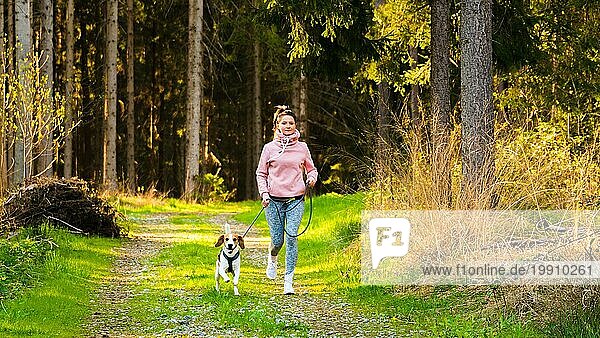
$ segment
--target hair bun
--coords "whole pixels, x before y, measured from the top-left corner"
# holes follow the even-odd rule
[[[292,116],[296,121],[296,116],[293,111],[289,109],[289,106],[285,105],[276,105],[275,108],[277,108],[276,112],[274,113],[273,122],[273,131],[275,131],[279,117],[284,116],[282,115],[287,115]]]
[[[275,112],[279,113],[279,112],[287,110],[289,107],[286,105],[276,105],[275,108],[277,108],[277,111]]]

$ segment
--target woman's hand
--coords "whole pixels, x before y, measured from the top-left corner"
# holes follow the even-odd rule
[[[266,208],[269,205],[270,201],[270,195],[269,197],[268,193],[263,193],[262,198],[262,206]]]
[[[307,181],[307,185],[308,185],[312,188],[316,184],[316,180],[312,178],[308,178]]]

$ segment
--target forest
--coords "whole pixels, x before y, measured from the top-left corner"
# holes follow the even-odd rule
[[[285,104],[298,113],[302,138],[308,142],[321,175],[317,190],[344,192],[370,188],[381,192],[382,199],[416,208],[465,205],[467,191],[494,186],[488,205],[506,207],[549,207],[597,205],[597,149],[599,101],[599,7],[595,1],[484,1],[484,10],[471,10],[469,2],[387,0],[373,2],[357,0],[306,1],[280,0],[254,1],[108,1],[98,4],[85,1],[49,1],[3,0],[3,78],[1,191],[33,176],[78,177],[95,182],[107,189],[133,192],[156,191],[166,196],[232,200],[257,199],[254,173],[262,145],[272,138],[271,123],[275,105]],[[475,182],[472,190],[464,182]],[[393,192],[408,195],[390,197]]]
[[[592,0],[161,0],[104,0],[97,3],[83,0],[0,0],[0,199],[0,336],[337,336],[451,336],[594,337],[600,335],[598,210],[600,203],[600,2]],[[274,112],[283,104],[296,113],[300,140],[306,142],[319,175],[314,189],[295,199],[297,206],[306,201],[297,248],[298,269],[271,279],[268,266],[281,269],[291,239],[287,233],[285,254],[273,256],[271,227],[257,188],[257,167],[264,145],[274,139]],[[520,284],[513,279],[487,281],[466,278],[452,282],[432,280],[381,285],[365,278],[373,267],[422,276],[443,262],[470,272],[464,263],[517,258],[559,271],[565,268],[591,275],[580,284],[536,277]],[[233,282],[215,289],[216,240],[230,233],[249,234],[240,259],[240,298]],[[441,216],[430,229],[409,224],[407,215],[402,229],[389,227],[364,235],[366,215],[374,212]],[[367,242],[403,246],[404,254],[377,256],[364,249]],[[532,219],[522,228],[496,226],[494,216],[504,213]],[[446,215],[465,217],[474,227],[442,228]]]

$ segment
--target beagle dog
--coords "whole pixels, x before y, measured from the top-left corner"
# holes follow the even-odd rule
[[[239,295],[238,286],[237,287],[240,274],[240,249],[245,249],[243,236],[232,234],[228,229],[226,233],[220,236],[215,244],[215,247],[223,246],[217,257],[215,276],[215,287],[218,292],[219,290],[219,279],[222,278],[225,282],[229,282],[230,278],[227,274],[228,272],[233,274],[233,279],[234,295]]]

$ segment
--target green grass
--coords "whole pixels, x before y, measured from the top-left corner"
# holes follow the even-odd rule
[[[444,290],[426,295],[408,292],[398,292],[393,287],[365,286],[360,284],[360,246],[358,242],[363,195],[345,196],[331,194],[313,199],[313,218],[308,231],[299,240],[300,255],[296,276],[297,284],[302,285],[302,292],[313,294],[329,293],[342,295],[355,310],[366,314],[375,312],[386,315],[394,325],[410,325],[412,330],[426,336],[470,337],[491,336],[514,336],[533,337],[542,336],[539,330],[512,317],[491,311],[481,311],[486,308],[486,293],[475,295],[458,290]],[[214,262],[216,251],[213,245],[215,237],[220,231],[220,225],[208,223],[208,218],[201,214],[210,210],[185,206],[180,213],[170,215],[171,222],[184,232],[196,233],[193,241],[174,244],[149,261],[151,268],[138,289],[147,291],[140,298],[129,303],[135,309],[131,314],[142,328],[150,328],[143,334],[161,334],[174,327],[163,318],[186,317],[191,318],[204,317],[224,328],[237,327],[250,336],[286,336],[292,333],[301,336],[307,333],[307,327],[302,323],[285,321],[279,318],[269,298],[280,293],[280,285],[264,281],[264,267],[256,267],[246,264],[242,266],[241,297],[232,297],[231,284],[222,284],[222,294],[213,291]],[[260,210],[259,202],[228,203],[229,210],[242,211],[233,217],[248,225]],[[262,215],[254,226],[261,236],[268,237],[268,227]],[[301,228],[305,226],[309,210],[309,201]],[[284,254],[279,260],[282,267]],[[181,290],[188,296],[181,297]]]
[[[243,211],[250,207],[251,203],[230,203],[222,202],[206,204],[202,204],[188,203],[178,199],[170,198],[162,200],[139,197],[121,196],[110,201],[116,206],[120,212],[127,217],[135,219],[141,216],[147,216],[154,213],[169,214],[183,214],[196,215],[200,213],[207,214],[229,213]]]
[[[600,337],[600,310],[597,306],[595,309],[577,310],[570,314],[561,317],[553,321],[546,326],[544,331],[551,337],[578,337],[585,338]]]
[[[123,212],[130,214],[134,212],[141,218],[159,212],[168,215],[170,224],[176,227],[177,237],[184,233],[189,235],[186,240],[176,242],[148,260],[150,268],[144,278],[136,287],[137,296],[125,305],[130,309],[129,314],[138,325],[140,333],[150,335],[162,334],[176,328],[178,319],[189,318],[212,322],[219,328],[235,327],[250,335],[266,336],[275,335],[285,335],[290,332],[303,332],[307,329],[302,323],[284,321],[275,311],[269,299],[265,296],[272,287],[263,283],[262,277],[253,267],[243,266],[241,272],[245,279],[239,285],[245,297],[233,297],[231,283],[222,283],[222,293],[214,292],[214,264],[218,250],[214,245],[215,239],[221,231],[221,225],[208,223],[208,216],[222,212],[246,211],[251,214],[257,207],[257,202],[245,202],[227,205],[224,209],[178,202],[175,211],[164,205],[142,209],[130,204],[123,206]],[[138,231],[134,221],[132,232]]]
[[[6,337],[21,336],[36,336],[40,337],[59,336],[81,336],[83,322],[90,314],[89,304],[101,279],[108,275],[113,256],[111,249],[119,244],[119,240],[91,237],[83,237],[70,234],[63,231],[56,230],[48,232],[52,241],[58,245],[52,252],[48,258],[32,268],[37,272],[37,277],[30,281],[31,287],[20,291],[17,297],[4,301],[0,310],[0,336]]]
[[[313,199],[313,216],[307,232],[299,238],[299,259],[296,271],[296,278],[306,285],[309,292],[317,293],[333,291],[348,284],[357,285],[360,281],[360,245],[350,245],[358,236],[360,229],[361,212],[363,208],[363,198],[361,194],[350,195],[328,194]],[[248,225],[260,210],[260,206],[257,202],[249,210],[236,215],[234,218]],[[254,225],[260,229],[263,236],[269,237],[268,225],[263,214]],[[300,232],[307,225],[310,208],[308,199],[305,204],[305,215],[300,227]],[[284,263],[284,254],[279,257],[281,267]]]
[[[486,293],[471,294],[457,290],[441,292],[425,295],[408,292],[399,292],[393,287],[362,285],[360,281],[360,244],[358,240],[361,229],[361,212],[364,208],[362,202],[364,196],[360,194],[343,196],[329,193],[314,200],[313,220],[307,233],[300,238],[299,245],[300,256],[297,271],[298,278],[308,287],[310,293],[329,292],[344,295],[357,311],[361,311],[366,314],[375,312],[387,315],[397,326],[408,322],[425,336],[473,337],[488,336],[520,336],[535,337],[541,335],[539,330],[528,324],[522,323],[513,317],[506,317],[502,314],[491,311],[481,311],[486,308]],[[235,216],[239,220],[249,223],[260,208],[254,207],[250,211]],[[256,225],[266,230],[266,222],[263,216]],[[302,229],[306,221],[301,224]]]
[[[539,329],[530,324],[521,322],[515,317],[494,311],[489,305],[490,297],[489,291],[483,288],[474,290],[466,288],[450,286],[428,287],[414,287],[401,290],[391,286],[362,286],[349,288],[343,292],[351,303],[362,309],[388,315],[395,320],[402,323],[411,323],[413,328],[425,336],[454,337],[544,337]]]
[[[223,283],[221,294],[214,291],[214,263],[218,250],[213,244],[223,225],[211,223],[211,216],[222,213],[233,213],[236,220],[249,224],[260,210],[260,202],[247,202],[206,205],[189,204],[176,200],[157,201],[122,197],[118,202],[120,211],[131,219],[131,233],[146,232],[168,241],[168,245],[145,262],[148,268],[134,287],[134,296],[122,304],[134,326],[130,328],[132,334],[149,336],[177,334],[182,326],[201,326],[211,322],[221,333],[233,327],[249,336],[305,336],[309,334],[308,324],[283,318],[274,305],[282,291],[282,284],[265,280],[263,266],[243,261],[240,284],[241,297],[234,297],[231,283]],[[388,319],[390,324],[408,328],[410,332],[423,336],[472,337],[500,336],[517,337],[562,336],[591,337],[598,333],[598,313],[575,313],[568,321],[553,323],[518,319],[502,306],[493,306],[494,297],[489,288],[433,287],[402,288],[386,286],[367,286],[360,283],[360,248],[359,237],[363,194],[345,196],[330,194],[314,198],[313,218],[308,231],[299,240],[300,253],[296,274],[299,296],[306,292],[315,297],[325,293],[342,297],[354,311],[368,315],[379,314]],[[60,232],[52,235],[59,247],[39,270],[36,286],[24,292],[18,297],[3,303],[4,309],[0,309],[0,336],[79,336],[84,334],[81,324],[90,314],[90,301],[101,279],[107,276],[114,255],[110,249],[120,244],[118,240],[79,237]],[[259,237],[268,238],[268,228],[263,214],[254,225]],[[147,218],[159,219],[162,225],[148,227]],[[308,217],[309,205],[307,200],[305,219],[301,226],[302,230]],[[284,265],[284,255],[280,255],[280,266]]]
[[[40,268],[54,246],[54,243],[49,240],[39,231],[33,231],[29,229],[24,229],[20,235],[9,240],[5,239],[0,239],[0,301],[13,297],[33,283],[40,273]]]

